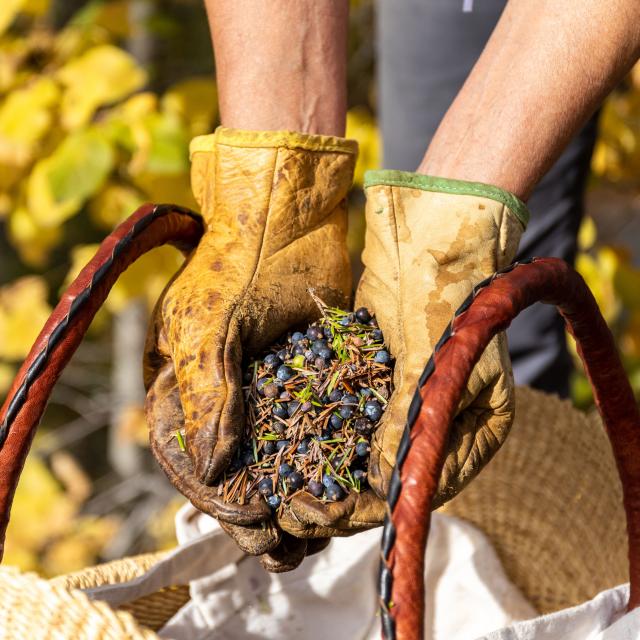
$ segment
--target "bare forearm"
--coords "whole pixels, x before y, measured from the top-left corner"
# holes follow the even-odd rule
[[[638,58],[640,51],[640,3],[636,0],[510,0],[487,46],[464,86],[443,120],[418,170],[432,175],[485,182],[499,186],[525,198],[575,134],[619,80]]]
[[[286,129],[309,133],[344,135],[346,104],[346,58],[348,5],[347,0],[296,0],[290,3],[279,0],[205,0],[214,46],[222,125],[231,127],[260,130],[275,130]]]

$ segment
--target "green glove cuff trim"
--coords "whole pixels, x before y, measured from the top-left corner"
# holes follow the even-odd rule
[[[420,189],[425,191],[484,197],[500,202],[511,211],[526,229],[530,216],[527,206],[513,194],[494,186],[482,183],[457,180],[431,176],[409,172],[394,170],[379,170],[375,171],[367,171],[365,175],[364,188],[381,185]]]

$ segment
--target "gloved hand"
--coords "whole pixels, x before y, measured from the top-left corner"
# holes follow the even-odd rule
[[[384,503],[410,403],[419,378],[435,345],[458,308],[476,283],[512,262],[529,215],[525,205],[512,195],[492,186],[437,178],[397,171],[379,171],[366,174],[366,237],[363,261],[366,267],[356,294],[356,307],[364,306],[373,311],[395,361],[394,392],[374,436],[368,478],[373,491],[350,495],[344,502],[324,503],[308,495],[294,498],[279,521],[281,528],[297,536],[346,535],[357,530],[381,524],[385,513]],[[514,410],[514,387],[505,336],[501,334],[490,343],[470,378],[456,418],[434,508],[456,495],[482,468],[503,442],[512,423]]]
[[[311,285],[326,302],[343,308],[350,303],[351,275],[346,244],[346,195],[351,185],[357,144],[340,138],[280,132],[249,132],[219,128],[214,135],[194,139],[192,146],[192,185],[207,227],[203,239],[158,301],[149,331],[145,357],[145,383],[148,390],[147,412],[153,451],[172,482],[201,509],[219,518],[245,551],[262,554],[280,541],[280,533],[267,523],[271,511],[259,497],[247,505],[224,505],[211,485],[230,462],[239,445],[244,426],[241,368],[243,359],[263,350],[293,326],[307,324],[318,316],[317,307],[306,291]],[[187,453],[181,452],[174,432],[184,427]],[[285,539],[288,549],[307,545]]]

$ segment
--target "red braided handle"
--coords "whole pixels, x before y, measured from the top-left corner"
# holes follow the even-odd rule
[[[609,330],[592,295],[581,276],[562,260],[546,258],[515,266],[479,285],[457,313],[438,345],[422,377],[411,407],[389,494],[390,518],[385,522],[380,579],[381,610],[384,636],[389,639],[416,640],[423,638],[424,602],[424,554],[429,530],[431,505],[446,454],[449,429],[468,377],[489,341],[499,332],[505,330],[516,315],[535,302],[540,301],[557,306],[577,344],[579,353],[594,391],[595,400],[609,437],[622,483],[629,541],[630,585],[629,610],[640,605],[640,414]]]
[[[18,374],[0,411],[0,560],[2,555],[13,495],[35,432],[55,382],[80,343],[92,319],[120,274],[144,253],[168,242],[183,251],[189,251],[196,246],[203,232],[202,221],[197,214],[174,205],[147,205],[140,208],[105,239],[95,255],[66,291],[42,330]]]

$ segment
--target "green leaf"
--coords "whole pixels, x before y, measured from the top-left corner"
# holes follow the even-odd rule
[[[103,185],[114,165],[114,155],[111,145],[97,129],[91,128],[71,135],[62,142],[50,156],[38,162],[30,175],[27,187],[27,199],[28,207],[36,222],[44,227],[55,227],[77,213],[87,199],[98,191]]]
[[[144,86],[147,80],[146,73],[137,64],[134,58],[122,49],[112,45],[99,45],[90,49],[77,58],[70,61],[58,71],[57,77],[66,89],[61,106],[61,119],[64,126],[70,130],[87,124],[99,107],[119,101]]]

